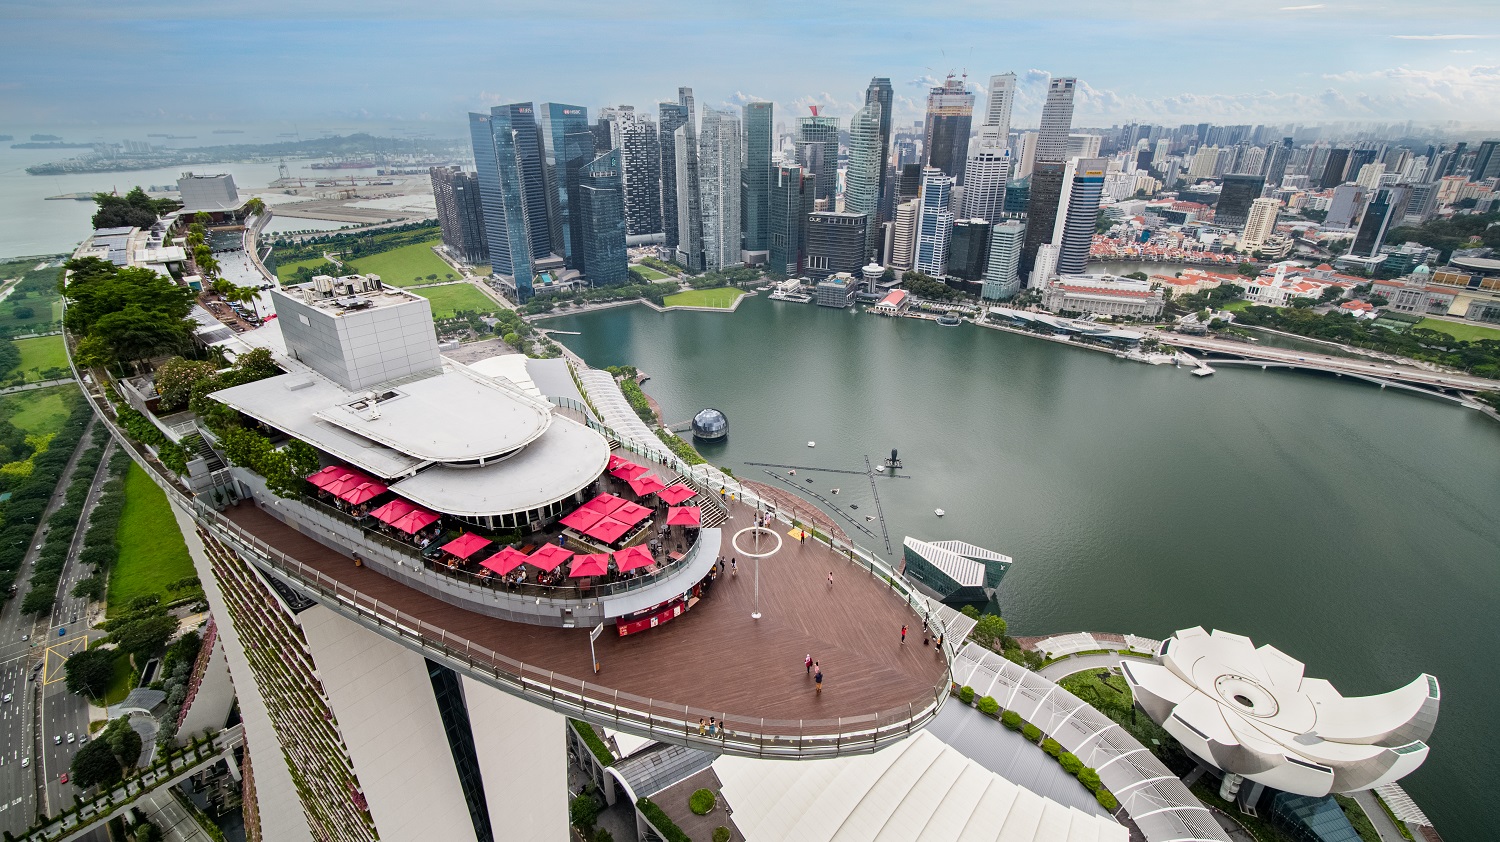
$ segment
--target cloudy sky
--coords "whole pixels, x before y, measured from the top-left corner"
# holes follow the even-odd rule
[[[883,0],[628,0],[608,3],[579,0],[367,0],[361,3],[278,0],[225,4],[163,0],[104,4],[94,0],[0,0],[0,123],[30,126],[324,122],[346,128],[412,122],[442,134],[459,134],[465,111],[516,100],[648,106],[691,84],[702,103],[731,104],[754,98],[776,101],[779,117],[817,102],[839,116],[853,112],[871,75],[889,76],[896,87],[899,119],[918,119],[925,87],[950,72],[965,72],[981,87],[991,73],[1015,71],[1023,81],[1015,125],[1035,125],[1047,74],[1079,76],[1082,85],[1074,125],[1093,126],[1127,122],[1217,122],[1450,121],[1469,129],[1500,128],[1500,3],[1493,0],[1329,0],[1315,4],[1291,0],[930,0],[922,2]]]

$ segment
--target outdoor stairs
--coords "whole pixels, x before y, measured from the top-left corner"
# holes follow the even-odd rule
[[[714,528],[723,524],[727,521],[728,517],[724,510],[712,505],[701,507],[701,524],[702,528]]]

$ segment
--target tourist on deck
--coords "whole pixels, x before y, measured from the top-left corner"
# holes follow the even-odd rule
[[[824,677],[823,673],[820,666],[814,676],[815,684],[815,695],[820,696]]]
[[[908,628],[904,623],[901,628],[901,644],[904,645],[906,639]]]
[[[732,577],[737,575],[737,561],[735,558],[731,558],[730,565],[730,569]]]
[[[813,661],[812,656],[808,653],[805,659],[805,666],[807,674],[810,676],[812,672]]]

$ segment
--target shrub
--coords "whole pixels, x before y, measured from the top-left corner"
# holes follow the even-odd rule
[[[572,726],[589,749],[601,766],[607,767],[613,764],[615,759],[612,753],[590,724],[579,720],[569,720]]]
[[[1005,727],[1011,730],[1021,730],[1024,723],[1019,714],[1013,710],[1006,710],[1000,716],[1000,720]]]
[[[1108,811],[1113,812],[1119,808],[1119,803],[1116,797],[1106,789],[1100,788],[1095,793],[1096,799],[1101,806]]]
[[[580,794],[571,800],[569,806],[569,820],[572,825],[586,832],[590,831],[594,826],[601,808],[597,801],[587,794]]]
[[[1040,728],[1031,723],[1025,723],[1022,729],[1022,734],[1028,741],[1035,742],[1042,737],[1042,733]]]
[[[727,826],[720,826],[715,828],[712,834],[712,842],[729,842],[732,836],[731,832]]]
[[[1059,757],[1063,750],[1059,743],[1055,740],[1049,737],[1042,742],[1041,746],[1044,752],[1055,758]]]
[[[973,702],[975,692],[971,686],[964,686],[960,688],[958,695],[961,701],[966,705],[971,705]]]
[[[977,706],[979,711],[984,714],[992,717],[997,715],[999,711],[999,703],[993,698],[989,696],[985,696],[979,699]]]
[[[1057,758],[1063,769],[1071,775],[1077,775],[1084,768],[1082,761],[1070,752],[1063,752]]]
[[[613,835],[606,829],[601,827],[596,829],[592,842],[614,842]]]
[[[642,796],[636,803],[637,808],[644,818],[662,834],[666,842],[691,842],[691,838],[677,826],[663,810],[648,798]]]
[[[705,788],[694,791],[691,795],[689,801],[689,807],[695,815],[705,815],[712,811],[716,804],[716,796],[711,790]]]
[[[1101,780],[1096,770],[1090,767],[1083,767],[1077,774],[1077,779],[1091,792],[1098,792],[1101,785]]]

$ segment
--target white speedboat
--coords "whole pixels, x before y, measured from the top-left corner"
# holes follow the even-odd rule
[[[806,445],[810,448],[815,447],[815,442],[813,441],[809,441]]]
[[[935,515],[939,517],[943,517],[945,515],[945,511],[940,508],[934,510]]]

